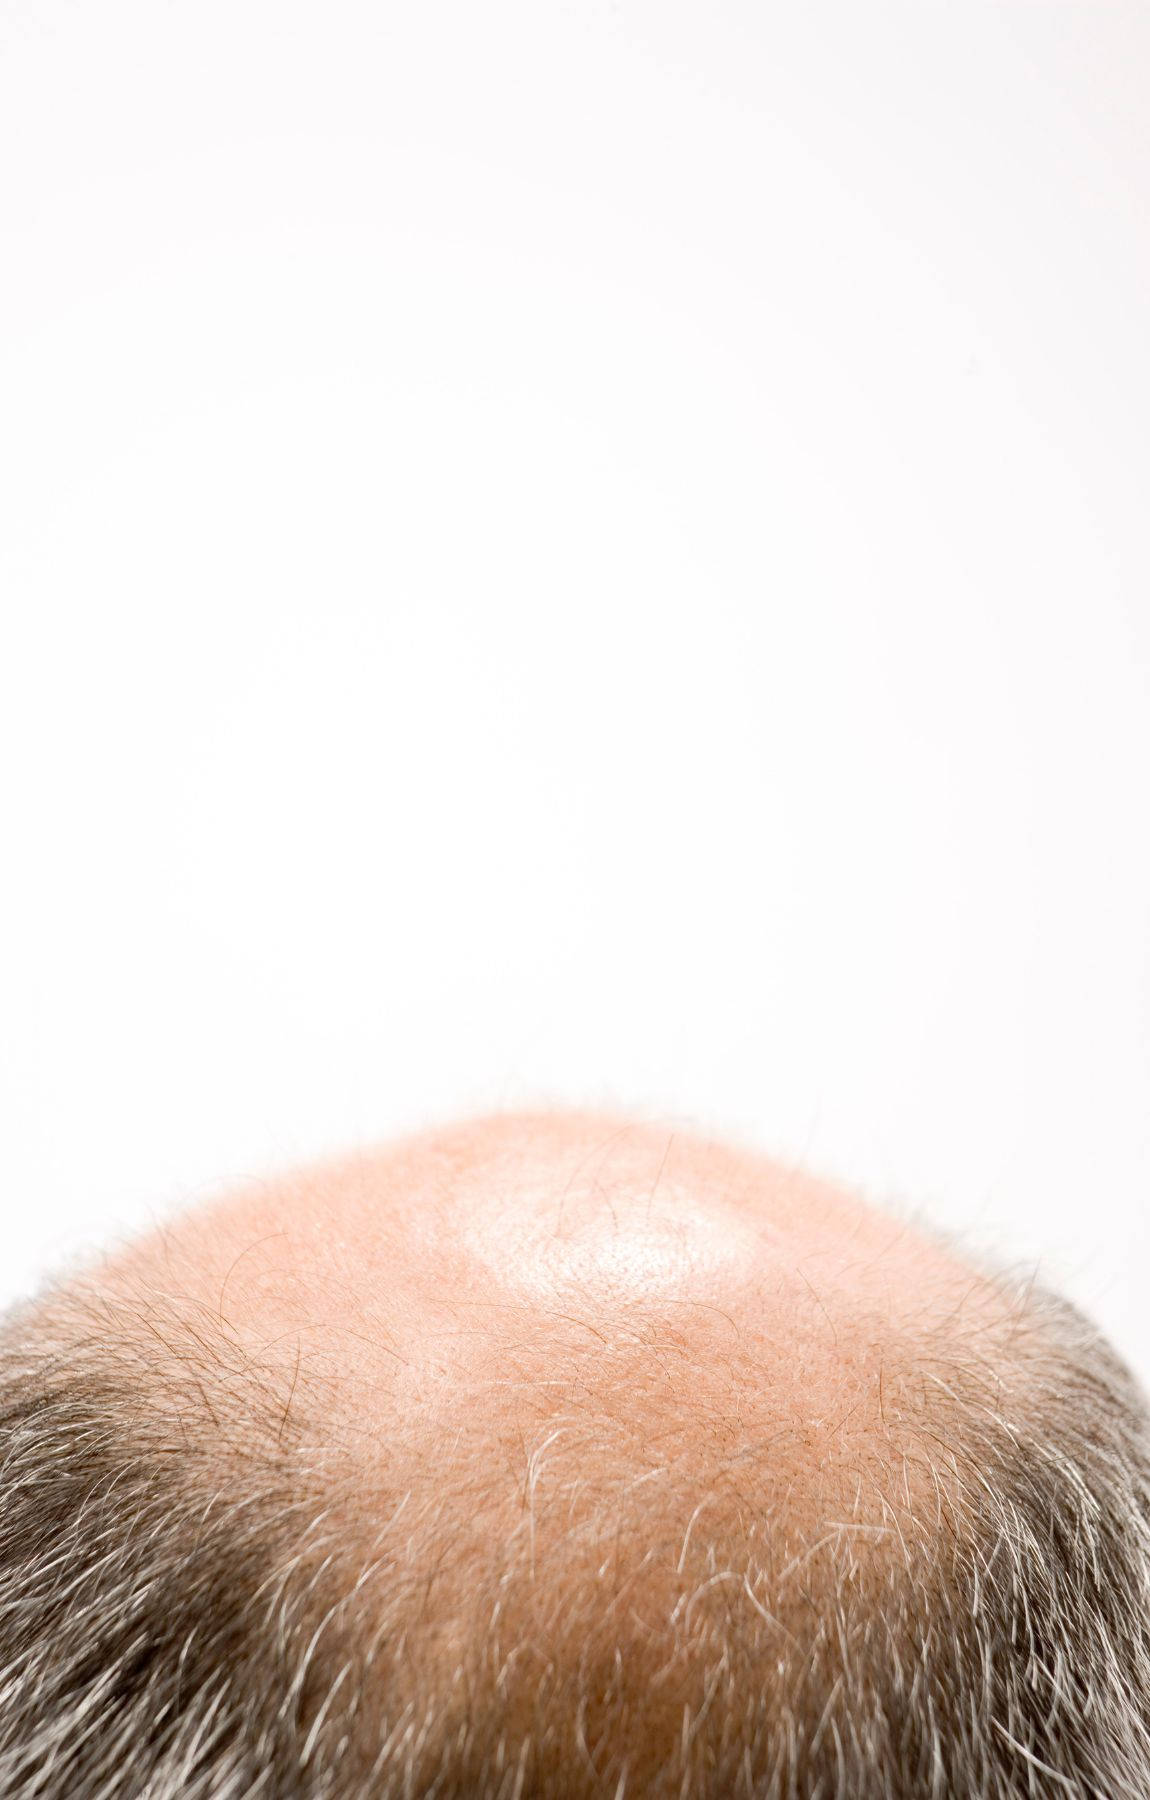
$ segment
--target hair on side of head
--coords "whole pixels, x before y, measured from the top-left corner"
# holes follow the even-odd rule
[[[1066,1301],[1029,1287],[992,1341],[923,1337],[918,1366],[925,1401],[908,1437],[937,1503],[924,1508],[895,1460],[879,1502],[881,1528],[839,1517],[771,1561],[769,1534],[708,1537],[701,1521],[656,1654],[633,1655],[602,1584],[583,1580],[559,1603],[561,1656],[533,1657],[526,1637],[493,1668],[477,1643],[438,1684],[418,1651],[428,1570],[406,1563],[403,1537],[356,1546],[340,1464],[323,1456],[322,1394],[294,1380],[289,1394],[246,1364],[224,1325],[157,1304],[145,1330],[97,1302],[60,1296],[8,1319],[0,1355],[0,1795],[9,1800],[568,1800],[817,1800],[994,1800],[1059,1793],[1091,1800],[1144,1800],[1150,1788],[1150,1452],[1143,1394],[1098,1332]],[[511,1586],[478,1584],[473,1618],[511,1617]]]

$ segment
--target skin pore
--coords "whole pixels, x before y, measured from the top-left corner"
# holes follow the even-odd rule
[[[329,1562],[355,1602],[346,1631],[380,1670],[388,1718],[412,1718],[431,1692],[442,1715],[497,1717],[501,1743],[548,1740],[565,1775],[582,1759],[590,1794],[617,1767],[635,1784],[711,1705],[718,1664],[707,1648],[733,1627],[765,1668],[815,1629],[831,1579],[878,1590],[894,1552],[946,1532],[956,1501],[944,1406],[954,1364],[1002,1325],[998,1290],[920,1231],[811,1176],[683,1130],[598,1114],[542,1113],[484,1118],[246,1188],[188,1214],[109,1261],[86,1285],[162,1413],[227,1469],[274,1455],[324,1507]]]

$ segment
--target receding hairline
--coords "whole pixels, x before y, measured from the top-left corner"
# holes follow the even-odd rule
[[[761,1586],[818,1542],[830,1520],[872,1536],[868,1559],[878,1579],[910,1535],[925,1541],[957,1504],[952,1428],[956,1379],[985,1406],[1001,1404],[1003,1342],[1020,1331],[1019,1290],[962,1264],[946,1249],[828,1184],[704,1138],[591,1114],[488,1118],[237,1193],[55,1297],[56,1329],[157,1422],[196,1454],[189,1466],[201,1484],[289,1449],[343,1538],[332,1553],[350,1578],[374,1557],[390,1567],[400,1540],[412,1567],[434,1568],[437,1612],[411,1624],[411,1659],[428,1679],[445,1681],[480,1633],[488,1594],[498,1595],[506,1624],[561,1660],[574,1596],[607,1567],[616,1583],[642,1582],[667,1613],[706,1560],[734,1547],[760,1570]],[[430,1298],[430,1318],[396,1320],[343,1289],[348,1271],[325,1266],[315,1281],[283,1247],[294,1231],[306,1245],[315,1206],[324,1229],[348,1234],[348,1207],[368,1208],[378,1183],[395,1207],[397,1187],[427,1199],[433,1233],[416,1234],[423,1249],[441,1243],[455,1286]],[[742,1216],[758,1194],[765,1207],[753,1219],[772,1239],[755,1280],[710,1263],[716,1219],[749,1248]],[[494,1196],[511,1207],[510,1245],[528,1245],[531,1277],[491,1270],[492,1218],[466,1215]],[[697,1207],[706,1214],[700,1256],[669,1282],[665,1250]],[[917,1295],[890,1294],[879,1277],[889,1249],[923,1280]],[[617,1279],[615,1252],[649,1254],[657,1281]],[[563,1230],[558,1258],[535,1227],[557,1217]],[[855,1287],[840,1277],[863,1261],[869,1280]],[[362,1585],[360,1615],[370,1631],[371,1581]],[[809,1240],[802,1237],[804,1203],[815,1215]],[[790,1600],[776,1593],[771,1610],[785,1616]],[[393,1223],[377,1229],[394,1246]]]
[[[711,1439],[733,1409],[747,1441],[734,1449],[749,1465],[755,1437],[772,1443],[771,1460],[800,1485],[837,1469],[845,1482],[862,1454],[889,1460],[959,1366],[968,1382],[1023,1378],[1026,1357],[1002,1353],[1026,1312],[1021,1284],[970,1265],[946,1242],[834,1185],[688,1130],[604,1114],[555,1112],[488,1116],[245,1188],[183,1216],[56,1297],[102,1321],[107,1353],[139,1368],[155,1394],[188,1414],[200,1399],[242,1436],[241,1419],[281,1407],[280,1437],[292,1417],[327,1434],[326,1451],[362,1455],[369,1492],[373,1445],[386,1453],[377,1477],[385,1491],[405,1474],[396,1465],[401,1445],[422,1456],[421,1427],[474,1440],[478,1456],[499,1454],[481,1420],[529,1439],[519,1407],[549,1436],[572,1414],[604,1424],[618,1453],[629,1422],[635,1436],[697,1432],[703,1462],[722,1460]]]
[[[429,1432],[472,1452],[497,1486],[502,1462],[548,1437],[553,1475],[569,1440],[598,1427],[609,1452],[639,1476],[644,1433],[696,1458],[695,1477],[715,1480],[736,1455],[747,1480],[776,1473],[794,1491],[838,1476],[844,1496],[860,1459],[888,1461],[906,1449],[908,1427],[939,1403],[950,1367],[1007,1372],[997,1343],[1017,1329],[1018,1288],[962,1262],[948,1246],[838,1187],[696,1134],[607,1115],[548,1113],[484,1118],[248,1188],[183,1217],[58,1297],[102,1321],[109,1353],[136,1364],[158,1398],[185,1415],[201,1400],[241,1438],[243,1416],[264,1410],[325,1434],[327,1457],[362,1455],[361,1496],[416,1484]],[[458,1474],[474,1487],[475,1464]]]
[[[266,1516],[270,1558],[300,1558],[320,1617],[338,1597],[339,1621],[316,1666],[336,1678],[340,1655],[358,1658],[381,1708],[419,1706],[381,1633],[398,1642],[439,1711],[420,1766],[429,1769],[454,1734],[473,1732],[458,1792],[504,1738],[534,1741],[554,1794],[584,1792],[568,1766],[577,1711],[608,1761],[630,1732],[632,1784],[654,1769],[684,1707],[693,1720],[742,1705],[733,1690],[713,1708],[706,1697],[718,1656],[747,1675],[775,1669],[775,1696],[811,1760],[826,1750],[814,1727],[841,1677],[860,1712],[878,1707],[882,1668],[860,1673],[884,1629],[906,1634],[886,1654],[913,1667],[915,1618],[950,1619],[959,1629],[988,1524],[986,1483],[1005,1497],[995,1526],[1025,1514],[1032,1483],[1038,1532],[1044,1505],[1088,1531],[1093,1492],[1134,1491],[1140,1404],[1133,1385],[1070,1306],[1011,1278],[979,1275],[978,1307],[960,1282],[947,1305],[928,1305],[868,1362],[863,1306],[852,1380],[875,1390],[871,1417],[837,1466],[838,1481],[785,1520],[770,1505],[771,1446],[727,1430],[716,1398],[752,1381],[754,1355],[736,1356],[718,1312],[700,1304],[693,1334],[666,1293],[640,1319],[632,1338],[595,1347],[602,1316],[575,1313],[551,1350],[576,1359],[582,1388],[568,1384],[557,1401],[532,1347],[515,1367],[512,1336],[488,1334],[487,1357],[444,1366],[451,1379],[507,1374],[530,1404],[522,1438],[479,1433],[478,1454],[451,1471],[445,1449],[480,1390],[437,1414],[444,1449],[414,1501],[410,1462],[392,1462],[401,1482],[389,1490],[377,1463],[366,1495],[354,1443],[329,1429],[340,1369],[296,1363],[279,1342],[264,1357],[228,1306],[159,1282],[64,1289],[37,1317],[25,1340],[40,1381],[77,1381],[125,1458],[186,1459],[178,1520],[185,1536],[213,1491]],[[790,1479],[808,1480],[852,1427],[829,1416],[814,1452],[789,1468]],[[803,1319],[824,1351],[847,1326],[822,1292]],[[699,1405],[697,1440],[676,1439],[676,1405]],[[768,1732],[769,1693],[738,1729]],[[839,1653],[823,1627],[836,1621],[855,1635]],[[1106,1454],[1088,1448],[1091,1406]],[[696,1361],[704,1349],[717,1363],[702,1382]],[[850,1477],[865,1470],[866,1484],[852,1503]],[[660,1486],[678,1480],[678,1510]]]

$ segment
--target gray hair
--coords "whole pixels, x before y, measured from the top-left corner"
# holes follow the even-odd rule
[[[498,1670],[477,1642],[450,1680],[433,1680],[419,1656],[419,1593],[427,1572],[405,1566],[401,1542],[365,1544],[348,1531],[346,1479],[307,1436],[323,1398],[293,1379],[289,1395],[242,1364],[223,1324],[155,1314],[134,1330],[95,1300],[24,1311],[9,1320],[0,1357],[0,1795],[9,1800],[515,1800],[536,1796],[682,1800],[1002,1800],[1019,1795],[1145,1800],[1150,1791],[1150,1437],[1142,1392],[1112,1349],[1070,1303],[1031,1285],[1012,1302],[1004,1328],[963,1345],[952,1330],[925,1333],[915,1351],[920,1402],[866,1516],[821,1521],[798,1548],[764,1532],[683,1543],[680,1588],[663,1621],[661,1663],[635,1660],[593,1586],[569,1604],[562,1657],[500,1656]],[[506,1587],[478,1583],[474,1619],[508,1617]]]

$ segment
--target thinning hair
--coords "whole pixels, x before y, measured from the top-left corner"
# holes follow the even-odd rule
[[[1000,1329],[965,1345],[953,1332],[920,1332],[901,1397],[902,1425],[860,1480],[847,1518],[814,1509],[801,1531],[772,1519],[769,1491],[742,1493],[736,1519],[708,1534],[704,1509],[675,1554],[653,1530],[626,1573],[632,1596],[652,1579],[643,1621],[623,1630],[619,1566],[608,1580],[593,1556],[553,1600],[544,1650],[521,1598],[536,1578],[523,1547],[474,1571],[467,1641],[433,1658],[434,1572],[395,1522],[374,1536],[360,1527],[353,1468],[325,1448],[323,1392],[296,1369],[289,1393],[249,1365],[225,1325],[159,1305],[132,1325],[108,1302],[57,1295],[8,1319],[0,1361],[0,1793],[9,1800],[560,1800],[673,1800],[1001,1800],[1020,1795],[1146,1800],[1150,1782],[1150,1442],[1140,1387],[1096,1329],[1068,1302],[1030,1283],[1011,1298]]]

